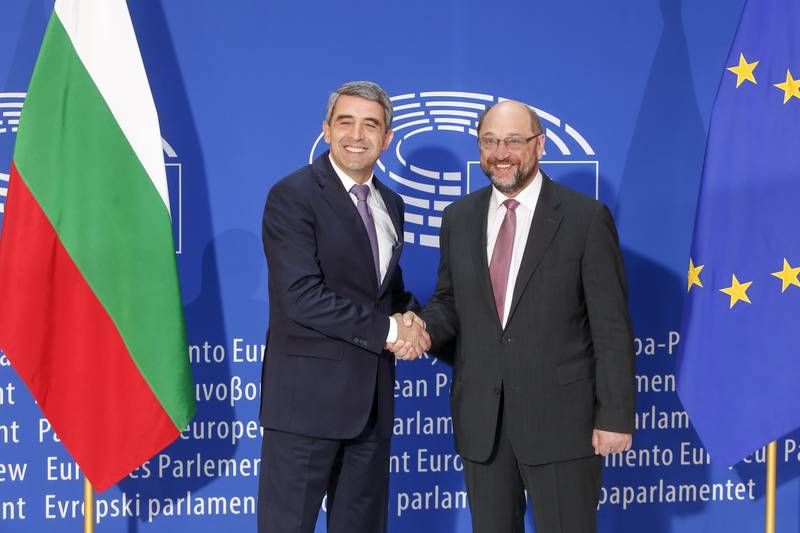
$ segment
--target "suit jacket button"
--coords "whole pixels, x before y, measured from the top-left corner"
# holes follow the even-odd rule
[[[508,337],[502,337],[502,343],[509,344],[512,342],[512,339]]]
[[[494,394],[498,396],[499,396],[501,391],[499,387],[495,387],[493,390]]]

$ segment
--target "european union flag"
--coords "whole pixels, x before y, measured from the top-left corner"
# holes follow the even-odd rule
[[[800,80],[800,35],[796,24],[800,17],[800,3],[795,0],[760,0],[747,2],[725,67],[713,110],[695,222],[683,322],[683,348],[678,363],[678,393],[713,462],[729,467],[761,446],[784,435],[800,426],[800,201]]]

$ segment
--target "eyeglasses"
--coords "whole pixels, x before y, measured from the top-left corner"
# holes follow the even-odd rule
[[[480,149],[488,151],[496,149],[499,145],[502,142],[509,151],[518,151],[522,149],[532,140],[543,134],[544,133],[539,133],[526,138],[520,137],[513,137],[502,139],[498,139],[487,137],[479,138],[478,142]]]

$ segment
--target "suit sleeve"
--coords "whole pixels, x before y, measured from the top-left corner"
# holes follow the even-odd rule
[[[395,285],[392,290],[392,313],[403,313],[407,311],[419,312],[421,306],[413,294],[405,290],[401,268],[399,265],[396,267],[397,271]]]
[[[374,307],[357,303],[334,292],[325,283],[325,277],[316,258],[316,234],[314,230],[315,218],[303,195],[285,186],[278,185],[272,189],[267,199],[262,222],[262,237],[269,268],[272,294],[277,294],[290,320],[330,337],[340,339],[378,354],[382,352],[389,328],[389,316],[377,311]]]
[[[595,381],[596,385],[595,428],[622,433],[633,433],[635,414],[635,369],[633,349],[633,336],[627,302],[627,286],[616,228],[607,206],[602,205],[595,210],[589,225],[581,268],[583,285],[587,306],[595,359]]]
[[[458,332],[458,322],[450,268],[449,242],[450,236],[450,215],[446,209],[445,211],[440,232],[440,259],[437,282],[432,298],[421,312],[421,316],[426,323],[426,328],[431,337],[432,345],[430,352],[437,356],[445,362],[451,364],[453,359],[453,353]]]

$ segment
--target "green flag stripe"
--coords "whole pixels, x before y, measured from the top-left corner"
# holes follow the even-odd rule
[[[178,429],[182,429],[193,415],[194,403],[169,215],[163,202],[88,73],[77,56],[70,40],[57,16],[52,16],[23,111],[14,157],[19,172],[57,232],[65,248],[116,325],[135,363]]]

